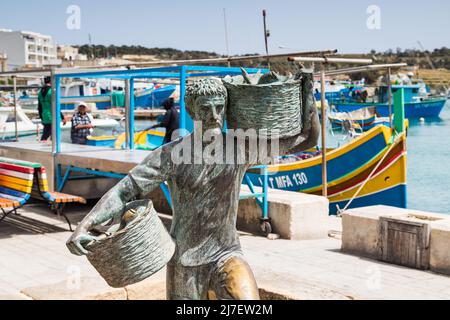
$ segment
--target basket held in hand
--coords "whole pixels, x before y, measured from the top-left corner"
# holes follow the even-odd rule
[[[90,252],[87,257],[90,262],[110,286],[115,287],[122,287],[142,281],[160,270],[166,265],[173,255],[175,250],[175,243],[159,218],[150,200],[140,200],[129,203],[126,207],[124,213],[132,209],[136,209],[137,216],[123,228],[115,232],[110,235],[91,243],[87,247]]]

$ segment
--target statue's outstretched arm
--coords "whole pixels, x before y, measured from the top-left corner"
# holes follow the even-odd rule
[[[89,253],[84,246],[96,238],[89,235],[89,231],[93,228],[109,221],[114,218],[122,215],[126,204],[132,200],[146,195],[159,186],[166,178],[166,171],[167,161],[162,163],[162,147],[151,153],[141,164],[136,167],[122,180],[115,186],[107,192],[78,226],[74,233],[67,242],[67,246],[72,253],[77,255],[81,255]]]

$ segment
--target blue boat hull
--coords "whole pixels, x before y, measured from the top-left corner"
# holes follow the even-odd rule
[[[338,157],[331,159],[327,162],[328,181],[334,181],[352,172],[357,168],[361,167],[377,155],[382,150],[388,145],[383,132],[380,131],[372,138]],[[322,166],[320,164],[305,168],[300,171],[295,170],[275,172],[269,175],[269,187],[272,188],[296,192],[316,188],[322,185]],[[262,186],[262,176],[258,174],[248,172],[247,175],[255,186]]]
[[[407,185],[401,184],[392,188],[385,190],[379,192],[354,199],[351,205],[351,208],[355,208],[362,207],[378,205],[382,204],[388,206],[392,206],[402,208],[407,208]],[[337,202],[330,202],[329,206],[330,214],[333,215],[337,214],[337,206],[341,209],[345,207],[349,200]]]
[[[440,99],[438,100],[434,100],[417,102],[413,103],[405,103],[405,117],[409,119],[424,117],[438,117],[445,105],[447,99]],[[376,106],[375,107],[377,114],[381,117],[389,117],[389,108],[388,104],[380,104],[358,103],[334,103],[335,106],[338,112],[351,112],[363,108]]]
[[[135,108],[156,108],[162,106],[163,102],[167,100],[174,92],[176,89],[176,85],[172,85],[159,88],[154,90],[150,89],[136,95],[135,100]],[[74,110],[76,106],[76,101],[83,101],[87,103],[91,103],[95,104],[98,110],[105,110],[111,108],[111,94],[102,95],[91,96],[69,97],[63,97],[62,99],[70,100],[70,102],[61,101],[61,110]]]
[[[166,86],[152,91],[150,91],[146,94],[141,95],[136,97],[135,106],[141,108],[154,108],[161,107],[164,102],[173,94],[176,89],[175,84],[170,86]]]

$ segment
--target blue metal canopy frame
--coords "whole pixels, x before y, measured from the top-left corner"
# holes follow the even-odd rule
[[[52,128],[52,153],[54,157],[61,152],[61,80],[65,78],[67,79],[80,78],[98,78],[121,79],[129,81],[129,101],[127,101],[129,108],[127,120],[129,131],[127,144],[132,151],[134,147],[134,79],[146,78],[159,79],[179,79],[180,83],[180,131],[186,133],[187,131],[186,122],[187,116],[184,99],[185,98],[186,82],[187,78],[200,77],[223,77],[229,75],[242,75],[242,70],[238,67],[196,66],[189,65],[183,65],[179,66],[175,66],[151,68],[115,70],[79,70],[73,69],[69,70],[59,69],[52,70],[53,95],[52,100],[52,113],[53,117]],[[102,177],[121,178],[125,175],[70,166],[66,169],[66,173],[63,178],[61,165],[56,164],[55,169],[56,182],[58,191],[61,191],[66,181],[70,179],[70,172],[76,172],[83,173]],[[265,176],[263,185],[262,192],[255,192],[254,188],[249,179],[244,179],[244,183],[248,185],[252,194],[241,198],[255,198],[263,213],[261,221],[269,221],[267,195],[268,191],[267,174],[266,167],[263,170]],[[267,73],[269,69],[245,68],[248,74],[261,73]],[[161,188],[171,206],[171,199],[167,186],[163,183]],[[88,178],[84,176],[80,178]]]
[[[186,79],[194,77],[222,77],[228,75],[238,75],[242,74],[241,68],[234,67],[201,66],[184,65],[178,66],[123,70],[80,70],[78,73],[77,70],[54,70],[52,73],[54,88],[53,119],[53,135],[54,139],[52,153],[56,154],[61,152],[61,130],[59,125],[61,121],[60,113],[61,109],[61,79],[66,78],[98,78],[121,79],[130,81],[130,92],[134,93],[134,79],[142,78],[165,79],[179,79],[180,83],[180,130],[186,130],[186,121],[187,115],[184,102],[186,83]],[[130,114],[127,120],[130,130],[128,135],[129,139],[128,143],[130,149],[134,149],[134,99],[130,98],[129,104],[130,108]],[[267,73],[269,69],[244,68],[250,75],[258,72]],[[129,96],[134,98],[134,95]]]

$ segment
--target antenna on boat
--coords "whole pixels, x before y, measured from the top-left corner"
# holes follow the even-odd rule
[[[230,57],[229,48],[228,32],[227,25],[226,9],[224,8],[223,7],[224,24],[225,37],[225,41],[227,57],[228,58]],[[228,61],[228,67],[230,67],[230,61]]]
[[[265,44],[266,56],[270,56],[269,55],[268,48],[268,37],[270,36],[270,32],[271,31],[267,30],[266,21],[266,10],[264,9],[262,13],[263,15],[264,33]],[[269,57],[267,57],[268,68],[269,67],[270,69],[270,61]]]

